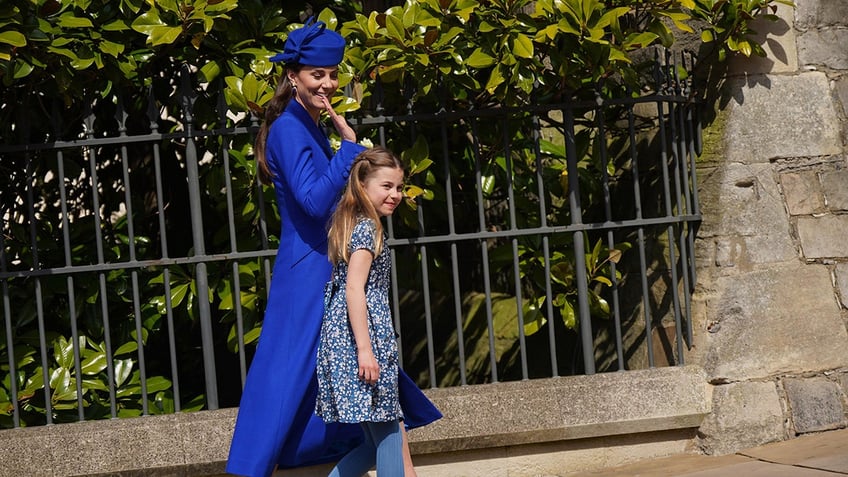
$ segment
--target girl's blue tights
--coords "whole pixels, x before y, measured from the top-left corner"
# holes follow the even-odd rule
[[[365,437],[364,442],[344,456],[331,471],[328,477],[361,477],[373,467],[376,459],[376,469],[378,477],[403,477],[404,473],[402,438],[399,421],[390,421],[386,422],[361,422]]]

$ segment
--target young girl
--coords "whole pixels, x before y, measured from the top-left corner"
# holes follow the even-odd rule
[[[354,161],[347,185],[331,220],[328,236],[328,254],[333,267],[333,275],[325,290],[325,310],[318,348],[317,370],[319,393],[315,412],[327,422],[360,423],[365,435],[365,441],[346,455],[331,472],[332,477],[360,477],[376,463],[378,477],[403,476],[402,438],[399,423],[402,417],[398,394],[398,351],[389,303],[391,258],[384,244],[384,234],[380,218],[391,215],[402,199],[404,171],[399,159],[387,149],[377,147],[361,152]]]

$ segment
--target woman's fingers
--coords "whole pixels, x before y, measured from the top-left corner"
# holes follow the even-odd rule
[[[322,96],[321,98],[325,108],[334,126],[342,138],[349,141],[356,142],[356,136],[353,130],[343,117],[337,114],[332,107],[328,97]]]

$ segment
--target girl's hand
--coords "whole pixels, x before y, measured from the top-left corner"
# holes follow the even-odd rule
[[[325,108],[337,131],[343,140],[347,140],[356,143],[356,135],[354,131],[346,121],[346,120],[335,112],[330,103],[329,98],[325,96],[321,96],[321,99],[324,104]]]
[[[359,367],[358,374],[359,378],[372,385],[377,383],[379,376],[379,366],[373,353],[370,349],[368,350],[364,350],[358,351],[358,363]]]

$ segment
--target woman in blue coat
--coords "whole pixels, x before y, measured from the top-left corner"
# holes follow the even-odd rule
[[[349,424],[326,424],[314,414],[317,393],[316,356],[322,318],[324,284],[330,279],[331,265],[327,256],[327,223],[348,176],[353,159],[364,147],[357,144],[355,132],[331,107],[329,101],[338,87],[338,66],[344,54],[345,40],[320,22],[310,24],[289,33],[283,52],[271,60],[285,62],[286,70],[265,112],[265,120],[257,136],[254,151],[263,183],[273,184],[282,224],[282,228],[261,335],[244,387],[226,469],[228,473],[253,477],[268,477],[274,469],[309,465],[337,460],[362,440],[361,427]],[[422,426],[440,418],[441,414],[402,370],[399,377],[400,398],[407,429]],[[327,112],[342,140],[341,148],[334,153],[318,122],[323,111]],[[406,477],[415,476],[408,450],[405,445]]]

